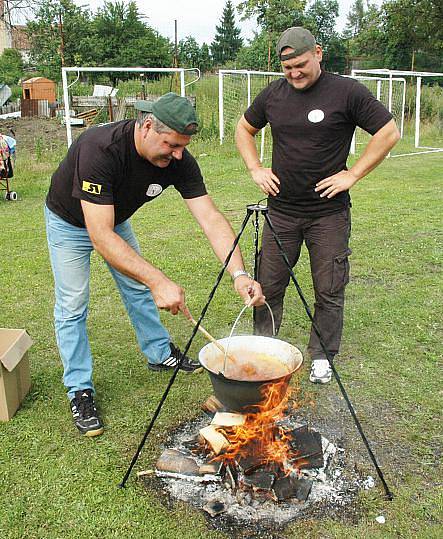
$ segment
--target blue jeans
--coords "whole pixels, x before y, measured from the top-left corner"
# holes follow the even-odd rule
[[[52,212],[45,205],[45,219],[49,252],[55,284],[55,306],[54,310],[55,328],[57,343],[64,368],[63,382],[68,390],[68,398],[72,399],[76,391],[86,389],[94,389],[92,379],[93,362],[87,334],[86,322],[89,299],[90,254],[94,249],[86,229],[71,225]],[[151,363],[160,363],[170,356],[170,337],[160,320],[158,310],[148,287],[124,275],[108,265],[119,291],[135,331],[141,350]],[[115,232],[139,253],[139,246],[128,220],[114,227]]]

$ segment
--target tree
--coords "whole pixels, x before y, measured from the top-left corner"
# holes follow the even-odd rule
[[[306,0],[246,0],[238,5],[239,12],[243,14],[242,19],[248,19],[255,18],[260,27],[269,34],[275,34],[283,32],[287,28],[293,26],[299,26],[303,25],[304,21],[303,13],[306,6]]]
[[[234,9],[231,1],[228,0],[225,5],[219,27],[216,25],[216,34],[214,40],[211,45],[211,50],[213,58],[215,64],[222,65],[227,62],[235,60],[237,54],[243,43],[243,41],[240,35],[240,29],[235,26],[235,18]]]
[[[351,7],[349,12],[347,16],[347,23],[345,31],[346,36],[350,37],[354,37],[360,33],[363,28],[364,19],[365,11],[364,0],[355,0]]]
[[[135,1],[130,1],[127,5],[123,0],[114,2],[105,2],[103,7],[99,9],[93,21],[96,47],[95,60],[100,65],[118,67],[145,66],[166,67],[170,65],[172,53],[170,42],[156,32],[142,21]]]
[[[421,68],[428,68],[441,69],[442,64],[441,55],[443,51],[443,4],[438,0],[389,0],[382,5],[382,20],[383,30],[386,35],[385,61],[390,66],[394,66],[398,69],[409,69],[414,67],[416,53],[422,53],[426,64]]]
[[[304,22],[304,17],[303,12],[306,5],[306,0],[244,0],[238,7],[239,12],[243,14],[242,19],[248,19],[255,18],[262,30],[267,36],[267,64],[264,69],[270,70],[275,63],[273,51],[278,36],[287,28],[293,26],[301,26]],[[259,43],[264,41],[262,36]]]
[[[66,65],[76,65],[81,64],[86,65],[92,61],[95,51],[92,36],[90,12],[77,6],[70,0],[48,0],[37,10],[35,20],[28,22],[27,29],[31,47],[30,56],[31,62],[42,75],[57,80],[61,78],[61,66]]]
[[[276,37],[270,42],[268,33],[263,30],[255,34],[254,38],[250,41],[249,45],[242,48],[238,53],[236,62],[237,68],[262,71],[273,71],[280,72],[281,68],[280,61],[274,52],[276,41]],[[270,54],[270,48],[272,52]]]
[[[335,30],[335,22],[338,15],[338,4],[337,0],[315,0],[305,13],[305,21],[304,26],[312,32],[318,43],[322,45],[323,51],[323,65],[327,70],[337,72],[343,72],[346,66],[346,48],[345,44]]]
[[[3,83],[9,85],[17,84],[19,80],[23,75],[23,62],[22,58],[20,54],[17,50],[6,48],[0,56],[0,83]]]
[[[179,41],[178,47],[179,61],[179,65],[186,68],[199,67],[201,53],[200,48],[194,37],[188,36]]]
[[[200,62],[199,66],[198,66],[201,71],[204,72],[211,70],[213,66],[213,60],[210,53],[210,49],[208,45],[209,44],[203,43],[201,47],[200,56]]]
[[[201,48],[192,36],[188,36],[181,40],[178,45],[179,57],[179,63],[180,67],[191,68],[197,68],[204,72],[210,70],[212,66],[212,60],[210,54],[208,45],[204,42]]]
[[[339,8],[337,0],[315,0],[311,6],[307,10],[304,17],[305,21],[304,26],[310,30],[315,37],[318,43],[326,50],[331,39],[337,37],[337,33],[335,31],[336,18],[338,17]]]
[[[36,19],[28,23],[28,33],[31,44],[31,60],[42,74],[56,80],[60,79],[62,65],[71,66],[75,65],[90,66],[146,66],[169,67],[172,54],[170,41],[161,36],[142,21],[134,1],[127,3],[123,1],[107,2],[93,17],[90,12],[74,5],[71,0],[49,0],[36,12]]]

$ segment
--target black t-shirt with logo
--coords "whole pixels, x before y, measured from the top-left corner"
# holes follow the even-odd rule
[[[49,191],[46,201],[48,208],[69,223],[79,227],[85,227],[85,223],[80,200],[106,205],[114,205],[115,224],[120,224],[131,216],[136,210],[162,193],[164,189],[172,185],[177,189],[183,198],[189,199],[205,195],[207,193],[199,167],[193,156],[185,149],[181,160],[174,160],[165,168],[158,167],[139,156],[135,148],[134,135],[135,120],[125,120],[88,129],[71,145],[65,158],[53,174]]]
[[[357,125],[372,135],[390,121],[393,115],[373,96],[365,86],[353,79],[322,71],[316,83],[305,91],[297,91],[283,78],[273,82],[258,95],[245,113],[246,121],[259,130],[269,123],[271,127],[273,143],[272,162],[272,169],[280,181],[280,193],[275,196],[269,196],[268,205],[286,214],[303,217],[319,217],[337,212],[348,206],[350,202],[349,192],[343,192],[330,199],[320,197],[320,193],[314,192],[315,185],[318,181],[345,169],[353,133]]]

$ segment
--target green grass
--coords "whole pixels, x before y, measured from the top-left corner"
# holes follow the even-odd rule
[[[35,343],[30,350],[32,389],[14,420],[0,425],[0,536],[9,539],[96,537],[137,538],[222,537],[208,527],[203,514],[181,503],[170,509],[163,505],[157,492],[145,489],[132,475],[125,490],[117,488],[168,381],[169,375],[148,372],[110,275],[99,256],[93,256],[89,329],[95,361],[95,383],[106,430],[102,438],[82,439],[73,428],[61,379],[62,373],[52,328],[53,291],[43,223],[43,203],[50,176],[63,152],[62,143],[43,155],[39,147],[19,154],[13,185],[19,196],[17,203],[0,200],[0,327],[27,328]],[[280,534],[284,537],[384,538],[389,537],[437,538],[442,536],[441,409],[442,398],[441,357],[441,216],[443,161],[441,154],[387,160],[353,189],[352,276],[347,291],[346,317],[342,351],[336,365],[396,497],[391,503],[384,500],[380,486],[360,496],[355,520],[329,516],[297,522]],[[134,216],[133,223],[145,256],[186,288],[188,304],[195,317],[199,314],[215,281],[220,266],[177,194],[172,189]],[[237,230],[245,214],[245,205],[262,198],[248,177],[234,148],[201,141],[194,142],[191,151],[197,156],[213,198]],[[152,467],[169,429],[199,414],[199,406],[211,392],[209,379],[203,375],[179,376],[134,471]],[[207,314],[204,326],[217,337],[226,336],[242,304],[225,278]],[[281,337],[305,349],[309,324],[294,289],[289,288]],[[354,451],[357,466],[376,477],[346,410],[337,410],[347,427],[347,443]],[[301,382],[320,412],[339,394],[335,382],[327,387],[308,387],[305,365]],[[184,347],[193,330],[182,316],[161,315],[176,342]],[[296,272],[308,300],[312,305],[312,290],[306,251]],[[252,224],[244,235],[242,245],[249,270],[253,263]],[[206,341],[198,334],[190,350],[195,356]],[[246,316],[239,331],[251,331],[251,322]],[[379,513],[387,517],[383,527],[374,521]]]

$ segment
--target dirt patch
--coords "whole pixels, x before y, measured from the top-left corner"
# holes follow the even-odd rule
[[[16,118],[0,119],[0,133],[6,135],[14,137],[17,141],[17,152],[30,152],[34,153],[40,150],[51,151],[56,149],[63,145],[66,145],[66,127],[60,123],[60,119],[36,118]],[[76,137],[76,131],[72,134]]]

